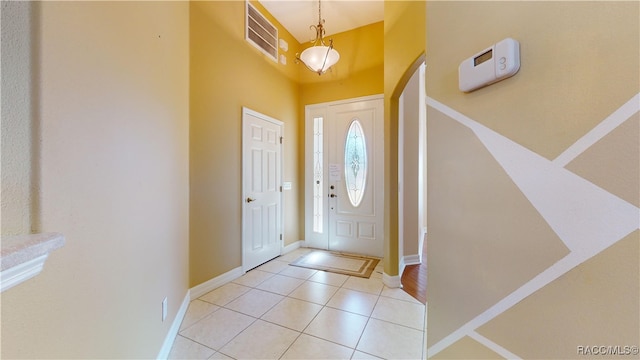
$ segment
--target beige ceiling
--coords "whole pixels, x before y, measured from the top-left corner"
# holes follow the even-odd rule
[[[380,0],[321,0],[321,14],[325,22],[326,36],[341,32],[384,20],[384,2]],[[318,0],[258,0],[295,38],[298,42],[302,43],[315,39],[315,32],[308,27],[318,24]]]

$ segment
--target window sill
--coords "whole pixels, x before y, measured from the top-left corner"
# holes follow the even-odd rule
[[[65,241],[64,236],[58,233],[41,233],[41,234],[6,236],[1,237],[2,245],[0,264],[1,271],[0,278],[0,293],[27,280],[39,274],[41,271],[50,252],[63,246]]]

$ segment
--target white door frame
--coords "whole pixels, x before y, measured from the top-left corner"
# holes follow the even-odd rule
[[[326,121],[332,106],[349,104],[374,100],[384,100],[384,94],[380,94],[343,100],[307,105],[305,107],[305,162],[305,246],[310,246],[322,248],[327,248],[329,243],[328,233],[326,232],[321,236],[314,234],[313,229],[314,225],[313,218],[313,188],[312,184],[314,180],[313,173],[313,152],[314,136],[313,132],[309,127],[313,128],[313,121],[314,117],[321,117]],[[329,212],[328,205],[328,201],[323,201],[323,211],[324,216],[323,228],[328,229],[328,218]],[[324,169],[328,169],[328,158],[325,151],[325,156],[323,160],[323,165]],[[326,247],[317,244],[325,242],[318,238],[326,238]],[[328,188],[328,182],[326,178],[323,187]],[[384,189],[384,176],[380,181],[382,181],[381,188]],[[381,193],[383,204],[384,209],[384,198]],[[382,234],[385,232],[383,228]]]
[[[406,265],[416,265],[422,262],[423,239],[426,233],[426,113],[425,73],[426,64],[422,63],[413,73],[411,79],[406,84],[399,98],[398,115],[398,238],[399,271],[400,277]],[[405,109],[405,96],[417,98],[416,102],[411,104],[418,107]],[[405,203],[405,196],[414,198],[417,193],[417,201],[412,205]],[[410,87],[411,81],[417,76],[418,83],[416,87]],[[414,162],[407,164],[408,158],[417,161],[417,168]],[[406,125],[413,130],[405,130]]]
[[[246,207],[246,200],[249,195],[246,186],[244,166],[244,161],[246,157],[246,150],[244,144],[249,140],[245,138],[246,134],[245,129],[246,116],[247,114],[278,126],[280,130],[280,134],[284,134],[284,123],[281,121],[255,111],[246,107],[242,107],[242,165],[242,196],[241,200],[242,216],[242,269],[243,273],[253,268],[247,261],[246,251],[249,241],[246,229],[248,225],[247,220]],[[284,152],[281,146],[279,163],[280,163],[279,175],[278,178],[280,183],[276,185],[279,187],[279,220],[277,226],[277,231],[280,235],[279,240],[279,255],[282,255],[283,245],[283,238],[284,220],[282,184],[282,180],[284,164]],[[282,145],[282,136],[277,140]]]

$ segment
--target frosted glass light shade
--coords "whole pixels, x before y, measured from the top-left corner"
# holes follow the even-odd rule
[[[306,66],[315,72],[321,74],[328,70],[332,66],[337,63],[340,57],[338,52],[334,49],[332,47],[319,45],[320,46],[313,46],[306,49],[300,54],[300,60],[304,62]]]

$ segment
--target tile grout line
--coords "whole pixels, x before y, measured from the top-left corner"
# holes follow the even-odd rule
[[[299,333],[295,340],[291,343],[285,351],[279,358],[280,360],[291,347],[303,334],[322,340],[336,344],[341,346],[345,346],[344,345],[336,343],[327,339],[324,339],[304,332],[309,326],[317,317],[323,309],[327,307],[327,305],[337,292],[342,286],[340,286],[332,295],[322,306],[319,310],[308,323]],[[309,281],[314,282],[308,279],[312,277],[317,273],[316,273],[304,281],[299,287],[303,284]],[[351,357],[352,359],[354,352],[355,354],[355,349],[353,349]],[[304,300],[293,298],[290,299],[294,299],[304,301]],[[310,302],[310,303],[317,304],[317,303]],[[331,286],[327,284],[323,285]],[[290,294],[293,293],[294,289]],[[289,297],[289,295],[286,296]]]
[[[184,338],[184,339],[195,343],[213,351],[214,351],[214,355],[216,351],[217,352],[219,351],[215,349],[214,349],[207,345],[201,343],[195,340],[185,336],[178,334],[177,336]],[[174,343],[175,345],[175,341],[174,339]],[[173,345],[172,346],[173,348]]]
[[[382,322],[421,332],[424,338],[426,324],[423,324],[423,330],[419,330],[410,326],[376,318],[373,314],[382,297],[391,301],[396,300],[408,305],[422,305],[426,313],[425,304],[383,294],[385,290],[385,284],[375,293],[361,290],[368,289],[368,285],[363,287],[358,283],[352,284],[348,283],[353,276],[346,275],[345,279],[337,286],[329,282],[316,281],[311,279],[321,271],[316,271],[305,278],[296,277],[289,274],[281,274],[289,267],[284,267],[277,272],[262,270],[258,268],[250,269],[271,275],[250,286],[234,281],[228,282],[240,287],[249,289],[230,299],[221,305],[202,299],[206,294],[191,301],[199,300],[216,307],[213,311],[199,318],[189,326],[179,331],[178,335],[182,338],[195,343],[222,355],[229,356],[221,350],[252,326],[259,320],[297,333],[297,335],[278,358],[282,358],[287,353],[303,334],[350,350],[352,359],[360,350],[357,349],[372,318]],[[217,312],[222,308],[241,315],[248,316],[253,319],[246,327],[228,341],[220,346],[219,351],[183,335],[181,333],[189,329]],[[363,328],[353,348],[322,337],[306,333],[305,332],[313,322],[324,309],[329,309],[359,316],[363,316],[367,318]],[[321,306],[319,310],[301,330],[294,329],[262,318],[285,300],[285,298]],[[276,302],[270,306],[257,317],[232,309],[227,306],[247,294],[253,289],[270,293],[282,297]],[[375,295],[376,299],[371,310],[368,315],[351,311],[328,305],[342,289],[368,295]],[[292,297],[291,294],[306,284],[317,284],[336,289],[322,304],[306,299]],[[257,288],[262,284],[276,275],[280,275],[287,278],[301,280],[299,284],[285,294],[272,292],[268,290]],[[379,278],[370,276],[369,280],[380,282]],[[378,356],[365,351],[360,351],[366,354]],[[349,286],[362,287],[358,289],[345,286]],[[286,263],[285,261],[277,260]]]
[[[251,315],[240,312],[223,306],[225,309],[247,316],[254,318],[254,320],[245,328],[223,345],[216,351],[226,356],[233,358],[232,356],[221,351],[224,347],[230,343],[258,321],[261,320],[266,323],[267,321],[261,319],[261,317],[272,309],[289,296],[276,293],[272,293],[283,297],[281,299],[258,317],[254,317]],[[268,291],[257,288],[261,284],[274,276],[270,276],[270,277],[260,282],[254,286],[249,288],[257,290],[268,292]],[[228,302],[224,305],[227,305],[242,296],[247,294],[250,291],[247,291],[234,299]],[[287,348],[282,354],[279,358],[281,358],[295,341],[298,339],[301,333],[297,337]],[[289,292],[289,294],[302,285],[304,282]],[[278,324],[274,324],[270,322],[268,322],[274,325],[284,327],[282,328],[289,329],[285,327]],[[246,286],[245,284],[241,286]],[[293,330],[292,328],[288,330]]]
[[[304,332],[308,327],[315,319],[325,306],[326,305],[322,305],[321,309],[319,310],[309,322],[299,333],[299,334],[296,338],[287,348],[279,358],[280,359],[282,358],[293,345],[302,335],[302,334],[306,334]],[[309,280],[305,280],[306,281],[302,283],[304,284]],[[294,299],[296,298],[292,298],[290,299]],[[303,284],[299,285],[302,286],[302,285]],[[289,297],[288,294],[287,297]]]
[[[360,343],[370,321],[374,311],[375,311],[375,308],[379,302],[380,296],[379,294],[378,296],[372,310],[370,315],[368,317],[364,327],[358,339],[354,348],[354,351],[357,350],[358,346]],[[381,295],[382,291],[382,289],[380,292]]]

